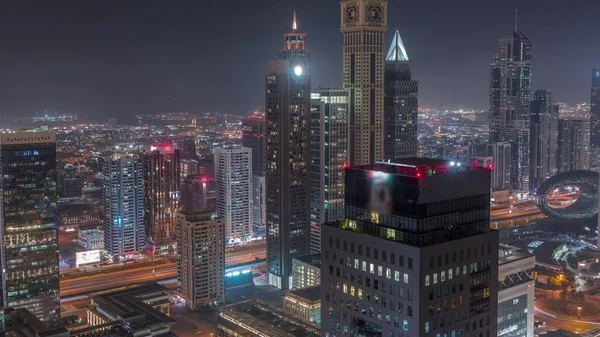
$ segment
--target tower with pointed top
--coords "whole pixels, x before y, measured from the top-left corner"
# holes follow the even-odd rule
[[[308,255],[310,235],[309,226],[309,197],[308,169],[310,161],[309,154],[309,132],[311,97],[311,54],[305,48],[305,34],[298,31],[295,14],[291,32],[284,35],[284,48],[278,52],[278,60],[269,62],[269,72],[266,78],[266,198],[267,261],[269,284],[282,289],[289,289],[291,285],[292,265],[292,257]]]
[[[490,143],[496,143],[509,142],[511,146],[511,159],[510,186],[505,186],[514,190],[528,191],[530,113],[532,66],[532,45],[529,39],[520,31],[515,22],[515,29],[510,36],[500,38],[498,47],[494,53],[490,65],[490,84],[489,103],[490,125]]]
[[[349,91],[349,140],[348,159],[351,166],[371,164],[384,159],[384,35],[387,30],[387,0],[341,0],[341,31],[343,35],[343,87]]]
[[[396,30],[385,59],[384,131],[384,159],[394,162],[404,158],[416,157],[418,148],[417,137],[418,102],[418,81],[412,80],[410,62],[398,30]]]

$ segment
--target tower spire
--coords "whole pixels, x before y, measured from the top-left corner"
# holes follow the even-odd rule
[[[296,31],[297,30],[297,26],[296,13],[297,12],[293,11],[293,22],[292,27],[293,31]]]
[[[515,12],[515,32],[518,32],[518,9],[516,9]]]

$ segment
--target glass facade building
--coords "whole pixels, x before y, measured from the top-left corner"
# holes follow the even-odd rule
[[[305,48],[305,34],[297,31],[295,19],[292,32],[284,35],[284,49],[278,53],[278,60],[269,62],[269,73],[266,78],[266,152],[267,156],[266,171],[267,263],[270,284],[281,289],[290,289],[292,281],[292,257],[308,255],[310,235],[309,228],[309,194],[308,173],[310,161],[309,154],[309,133],[311,94],[311,54]]]
[[[321,224],[344,218],[344,171],[347,164],[348,131],[347,114],[348,101],[347,91],[343,89],[325,89],[313,91],[312,96],[310,135],[310,212],[311,254],[320,253],[320,242],[321,238],[320,231]]]
[[[589,169],[590,153],[590,122],[583,119],[560,119],[558,125],[558,149],[557,156],[558,168],[560,172],[564,172],[574,170],[585,170]]]
[[[421,158],[408,158],[396,163],[380,163],[346,169],[345,219],[325,224],[322,232],[321,317],[324,337],[348,335],[357,336],[399,337],[418,336],[494,336],[496,332],[498,253],[498,233],[489,229],[490,169],[452,165],[445,161]]]
[[[518,248],[502,245],[499,250],[498,293],[497,337],[534,337],[534,309],[535,281],[532,276],[532,272],[535,267],[535,257],[526,253],[520,252]]]
[[[265,234],[266,224],[266,196],[265,192],[266,152],[266,143],[265,130],[266,126],[265,113],[257,110],[250,116],[243,120],[242,129],[242,146],[252,149],[252,211],[253,233],[256,236],[261,236]]]
[[[0,163],[2,182],[3,206],[1,212],[0,230],[2,236],[0,255],[3,271],[1,287],[2,293],[1,306],[5,308],[26,308],[39,318],[49,320],[59,317],[59,288],[58,223],[56,183],[56,133],[43,130],[34,130],[0,134]]]
[[[144,154],[142,158],[144,177],[144,218],[145,234],[158,244],[172,242],[175,238],[175,218],[178,207],[179,209],[181,177],[181,164],[180,151],[174,148],[172,144],[159,144],[151,147],[149,152]]]
[[[557,152],[558,124],[559,106],[552,103],[552,93],[547,89],[536,90],[534,100],[531,104],[530,125],[530,149],[529,154],[530,158],[529,171],[529,188],[531,193],[535,193],[538,187],[548,178],[557,173],[557,162],[556,158]]]
[[[529,135],[532,65],[532,45],[529,39],[515,27],[512,35],[500,38],[498,47],[494,53],[490,65],[490,89],[489,102],[490,124],[490,143],[507,142],[511,143],[511,159],[510,186],[516,190],[527,190],[526,186],[528,182],[529,166]]]
[[[592,70],[592,85],[591,90],[590,113],[590,167],[595,168],[600,167],[600,68],[596,68]]]
[[[384,125],[384,159],[394,162],[403,158],[416,157],[418,149],[417,134],[418,112],[418,81],[412,80],[410,62],[401,38],[399,32],[396,31],[385,60],[385,78]]]
[[[145,231],[143,221],[144,210],[143,205],[143,174],[140,160],[130,155],[114,155],[105,158],[102,162],[103,190],[104,204],[104,239],[106,252],[114,258],[120,258],[138,253],[145,245]]]

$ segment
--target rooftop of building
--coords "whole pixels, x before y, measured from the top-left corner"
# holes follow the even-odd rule
[[[20,309],[6,309],[5,314],[5,325],[7,336],[12,336],[27,337],[31,336],[46,337],[60,337],[69,336],[69,332],[66,328],[60,327],[52,327],[40,320],[27,309],[22,308]]]
[[[351,167],[348,169],[371,171],[375,171],[402,176],[420,178],[428,176],[435,176],[453,172],[451,173],[481,170],[486,170],[486,167],[469,166],[459,162],[436,158],[413,157],[398,160],[394,162],[388,161],[377,162],[374,164]]]
[[[216,211],[212,210],[187,210],[183,209],[177,212],[185,217],[185,221],[192,222],[197,222],[217,219]]]
[[[153,297],[157,298],[168,295],[167,289],[160,285],[156,284],[151,284],[113,292],[97,296],[93,298],[93,305],[100,308],[105,312],[118,320],[135,319],[129,324],[131,328],[141,327],[145,325],[160,324],[174,324],[176,321],[145,303],[149,297]]]
[[[510,263],[520,260],[532,257],[533,255],[520,250],[520,248],[501,244],[499,248],[499,265]]]
[[[312,265],[313,266],[319,268],[321,267],[321,254],[317,253],[318,254],[312,254],[310,255],[293,257],[293,259],[297,260],[306,264]]]
[[[219,320],[223,319],[241,328],[247,329],[252,329],[253,333],[260,332],[261,336],[270,337],[297,337],[320,336],[320,325],[302,321],[281,309],[268,304],[259,300],[248,300],[219,308]]]
[[[315,302],[320,302],[321,297],[320,292],[320,285],[305,288],[290,290],[286,292],[284,296],[290,296],[302,301],[314,303]]]

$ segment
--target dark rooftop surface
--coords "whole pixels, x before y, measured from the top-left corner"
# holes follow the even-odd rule
[[[312,286],[314,287],[310,287],[292,290],[288,291],[287,294],[291,294],[301,298],[305,299],[310,302],[315,302],[320,300],[320,286]]]
[[[305,263],[320,268],[321,264],[321,255],[319,254],[311,254],[313,255],[300,256],[292,258],[295,259]]]

